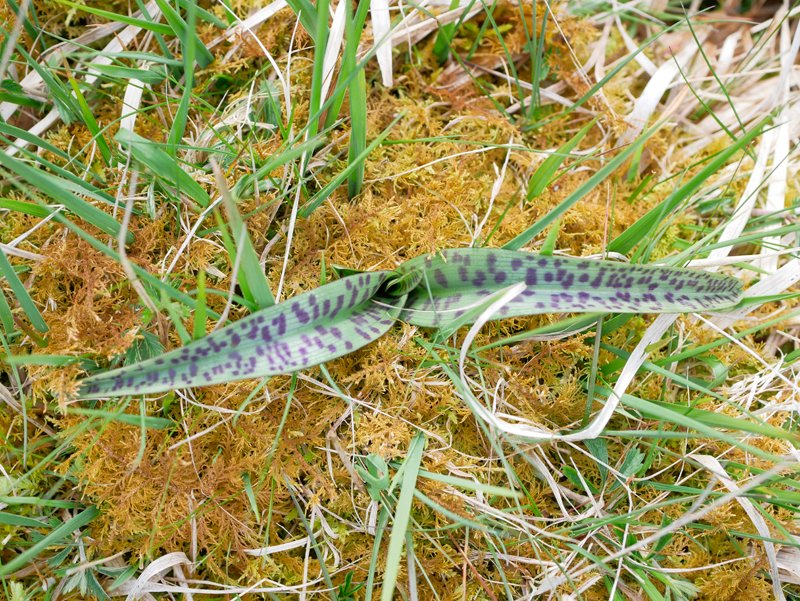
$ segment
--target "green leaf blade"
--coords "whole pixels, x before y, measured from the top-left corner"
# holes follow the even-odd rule
[[[612,252],[628,253],[642,240],[645,233],[650,231],[663,219],[673,212],[726,164],[733,157],[763,132],[767,119],[764,119],[735,142],[720,152],[709,161],[707,165],[683,185],[674,190],[669,196],[641,217],[632,225],[609,243],[608,250]]]
[[[0,275],[6,279],[19,304],[32,324],[38,331],[43,333],[48,331],[48,327],[39,310],[22,282],[17,275],[0,246]],[[11,322],[4,321],[4,326],[10,326]],[[9,331],[12,329],[8,327]]]
[[[741,284],[736,278],[678,268],[638,265],[541,255],[497,249],[464,249],[444,251],[435,257],[417,257],[398,268],[400,273],[418,270],[423,272],[422,282],[410,294],[401,318],[415,325],[427,327],[446,327],[458,319],[473,307],[480,306],[486,297],[519,282],[524,282],[528,288],[499,311],[495,319],[545,313],[575,313],[598,312],[621,313],[677,313],[714,310],[732,306],[740,300]]]
[[[557,151],[546,158],[530,178],[527,191],[527,200],[529,201],[542,194],[551,181],[555,178],[556,173],[566,159],[596,123],[596,118],[577,132],[577,134],[560,147]]]
[[[125,148],[130,150],[134,158],[138,160],[163,181],[163,183],[185,194],[205,209],[211,202],[211,198],[205,190],[192,176],[182,169],[178,162],[159,147],[153,142],[127,129],[120,129],[114,139]]]
[[[261,310],[206,337],[158,357],[88,378],[82,382],[80,397],[87,398],[163,392],[177,388],[207,385],[294,372],[332,360],[358,349],[382,336],[393,325],[405,299],[393,299],[394,306],[375,298],[389,274],[384,271],[354,275],[302,294],[283,303]]]

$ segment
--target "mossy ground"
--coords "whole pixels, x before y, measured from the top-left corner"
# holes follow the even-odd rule
[[[575,504],[607,486],[606,475],[592,455],[559,445],[512,445],[503,464],[486,433],[416,339],[433,335],[400,324],[380,341],[326,366],[339,394],[316,369],[294,383],[289,376],[210,387],[128,403],[125,413],[170,417],[176,427],[154,431],[110,420],[85,429],[87,419],[67,413],[83,365],[26,367],[26,393],[32,413],[55,433],[47,437],[7,407],[0,409],[11,476],[31,470],[11,448],[20,445],[22,428],[28,428],[28,443],[41,457],[66,440],[57,462],[27,481],[30,492],[58,485],[62,495],[100,508],[83,545],[87,562],[117,555],[116,563],[143,566],[166,553],[181,551],[194,563],[192,578],[246,587],[264,579],[289,588],[320,577],[318,557],[304,546],[260,557],[248,552],[306,537],[308,520],[323,549],[334,586],[366,581],[375,538],[365,522],[371,500],[351,463],[373,452],[388,460],[403,460],[414,433],[422,429],[429,439],[422,467],[433,473],[453,472],[505,487],[510,469],[526,501],[492,499],[494,509],[533,523],[553,536],[536,538],[510,527],[497,536],[462,528],[421,502],[413,504],[414,553],[425,582],[420,598],[491,599],[504,597],[503,579],[517,589],[544,569],[535,562],[494,559],[498,540],[509,557],[536,558],[561,557],[564,550],[550,548],[569,533],[558,500],[528,458],[535,455]],[[546,154],[564,144],[593,117],[598,122],[583,144],[609,153],[626,124],[620,117],[643,86],[628,67],[605,90],[605,102],[593,98],[581,111],[558,117],[556,108],[543,106],[539,116],[557,115],[549,124],[535,128],[501,113],[476,82],[460,75],[456,87],[444,80],[429,38],[396,55],[395,85],[384,89],[374,64],[367,67],[367,139],[372,140],[400,115],[384,143],[367,157],[364,189],[352,200],[342,185],[310,217],[296,221],[284,282],[284,298],[318,286],[324,265],[389,270],[410,257],[478,242],[500,247],[562,201],[594,172],[571,168],[534,201],[524,200],[526,183]],[[33,231],[22,246],[44,257],[37,262],[12,261],[29,269],[24,280],[49,325],[45,346],[37,346],[33,336],[18,337],[10,353],[76,356],[106,365],[149,335],[161,335],[152,314],[144,309],[120,264],[53,221]],[[586,414],[586,388],[594,358],[593,335],[580,334],[560,340],[525,342],[483,352],[485,389],[502,388],[506,411],[552,429],[576,428]],[[746,552],[754,526],[734,500],[704,517],[700,528],[680,530],[657,552],[659,565],[677,570],[707,599],[772,599],[762,551]],[[659,162],[682,134],[671,130],[650,139],[631,178],[624,173],[592,191],[560,220],[556,248],[574,255],[596,254],[670,192],[665,188],[626,203],[645,177],[661,175]],[[655,441],[607,437],[608,464],[620,467],[632,453],[640,453],[654,482],[705,488],[710,478],[703,471],[687,477],[681,458],[692,452],[727,453],[726,458],[757,469],[760,460],[710,437]],[[269,68],[259,46],[249,39],[228,56],[231,44],[216,46],[214,64],[196,73],[196,89],[209,91],[188,116],[196,131],[214,125],[216,109],[248,94],[253,77]],[[129,260],[159,275],[186,240],[187,209],[165,201],[155,190],[155,215],[144,209],[130,222]],[[285,8],[255,32],[283,68],[293,42],[291,82],[295,123],[306,121],[314,46],[301,28],[294,39],[295,15]],[[589,87],[575,72],[573,56],[584,62],[601,33],[587,18],[565,16],[546,38],[548,81],[564,81],[563,97],[577,100]],[[290,202],[267,190],[240,205],[257,253],[269,246],[265,266],[274,291],[281,277]],[[198,274],[205,271],[210,289],[228,291],[232,268],[218,232],[206,230],[191,240],[168,277],[182,291],[196,291]],[[684,514],[687,503],[663,504],[665,488],[642,486],[627,498],[623,487],[604,493],[607,513],[638,512],[641,536]],[[517,7],[508,3],[493,14],[502,37],[485,35],[473,62],[522,53],[526,42]],[[58,34],[73,38],[104,19],[71,12],[54,2],[34,3]],[[457,516],[480,522],[480,510],[443,484],[421,479],[418,490]],[[638,379],[630,394],[684,403],[699,400],[702,394],[675,387],[653,374]],[[169,111],[149,110],[166,100],[155,91],[146,98],[136,131],[156,143],[166,142]],[[710,355],[730,369],[726,386],[763,368],[741,347],[725,344]],[[277,151],[277,139],[264,133],[249,139],[240,159],[225,165],[231,187],[249,168],[249,152],[263,158]],[[91,132],[78,122],[53,128],[46,140],[61,149],[87,148],[79,158],[90,163]],[[108,85],[93,102],[93,113],[112,137],[121,108],[121,87]],[[345,167],[348,135],[346,122],[330,140],[316,187]],[[502,321],[485,328],[476,345],[557,321],[557,315]],[[654,248],[655,258],[672,253],[674,239],[690,240],[699,215],[687,211]],[[611,346],[630,350],[651,319],[638,315],[602,339]],[[39,219],[12,212],[0,224],[4,242],[28,231]],[[486,18],[479,16],[458,30],[452,45],[456,51],[470,48]],[[699,344],[716,337],[693,320],[683,320],[681,336]],[[793,512],[764,504],[776,527],[796,531]],[[662,424],[619,414],[608,427],[658,429]],[[121,179],[120,167],[93,163],[112,192]],[[788,452],[788,443],[761,436],[748,443],[777,454]],[[718,399],[706,398],[699,407],[739,417],[739,410]],[[581,593],[585,599],[607,599],[607,580],[599,579]],[[496,99],[514,92],[513,85],[482,75]],[[566,464],[587,482],[583,490],[560,470]],[[209,310],[223,311],[225,294],[209,295]],[[174,327],[160,340],[167,348],[181,345]],[[623,578],[622,593],[634,595],[641,585]],[[663,344],[650,358],[657,361],[675,349]],[[102,8],[124,12],[128,4],[105,1]],[[385,562],[385,543],[377,557],[378,582]],[[699,158],[668,165],[676,174]],[[234,12],[248,14],[248,2],[232,2]],[[599,364],[612,363],[616,356],[603,348]],[[213,178],[204,174],[196,178],[213,193]],[[519,78],[530,81],[530,65],[523,60]],[[607,50],[613,55],[623,46],[613,35]],[[746,336],[744,346],[758,350],[760,339]],[[217,30],[200,28],[201,39],[214,39]],[[688,366],[688,373],[703,377],[702,366]],[[235,304],[230,319],[248,312]],[[113,411],[116,400],[94,406]],[[457,349],[464,332],[449,342]],[[405,587],[405,563],[398,581]],[[565,593],[583,582],[562,586]]]

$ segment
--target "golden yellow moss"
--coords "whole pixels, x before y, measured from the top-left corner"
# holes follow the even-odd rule
[[[426,352],[411,338],[428,334],[403,324],[375,344],[327,365],[334,380],[356,404],[305,381],[298,382],[285,423],[280,424],[290,379],[276,378],[250,400],[256,381],[199,389],[189,398],[169,396],[146,404],[146,413],[174,418],[174,429],[148,430],[116,423],[78,435],[62,472],[76,479],[86,500],[102,509],[93,526],[89,560],[125,550],[133,561],[154,559],[166,550],[203,556],[202,575],[245,583],[268,577],[289,585],[303,583],[304,547],[260,558],[246,552],[307,536],[286,483],[307,513],[322,508],[342,519],[327,521],[338,537],[337,546],[359,582],[366,578],[373,536],[344,524],[360,525],[370,500],[346,463],[373,452],[388,460],[402,460],[418,426],[430,433],[424,468],[444,473],[451,465],[488,483],[508,487],[506,471],[485,459],[496,455],[467,407],[438,371],[425,370]],[[297,221],[285,277],[284,298],[318,286],[323,262],[363,269],[389,269],[412,257],[444,248],[476,244],[502,245],[565,199],[591,172],[569,173],[539,197],[524,203],[525,183],[547,155],[573,136],[588,121],[579,115],[528,131],[504,118],[469,80],[451,89],[434,59],[431,40],[421,43],[418,64],[400,66],[393,91],[372,84],[368,90],[368,139],[373,140],[400,114],[404,115],[366,162],[364,190],[352,201],[340,188],[308,218]],[[119,264],[54,225],[37,230],[25,247],[46,257],[33,265],[33,294],[51,328],[44,354],[89,355],[102,363],[127,350],[142,329],[156,330],[143,320],[140,301]],[[575,428],[586,412],[583,383],[591,369],[593,347],[580,335],[558,341],[524,343],[483,353],[488,389],[504,380],[505,410],[550,429]],[[591,192],[562,218],[556,247],[577,255],[595,253],[669,193],[668,185],[630,204],[624,202],[639,182],[620,178]],[[487,575],[490,559],[466,551],[486,547],[481,532],[442,531],[436,537],[415,533],[415,555],[443,598],[491,598],[503,589]],[[740,556],[724,533],[726,529],[753,530],[738,504],[729,504],[707,516],[710,556],[688,537],[678,533],[663,551],[671,566],[690,568]],[[162,204],[156,221],[143,216],[132,219],[129,259],[155,274],[186,240],[176,208]],[[568,84],[563,94],[577,98],[589,88],[576,73],[566,41],[582,61],[598,32],[584,19],[561,20],[563,35],[547,31],[553,77]],[[699,573],[697,581],[707,599],[769,598],[761,566],[744,562]],[[218,233],[204,239],[192,241],[174,269],[183,291],[194,289],[198,271],[207,270],[214,288],[228,290],[232,260],[220,250]],[[560,469],[563,459],[551,448],[521,446],[507,457],[527,493],[526,502],[549,521],[562,515],[552,493],[523,455],[537,451]],[[276,192],[239,205],[259,253],[288,221],[289,200],[272,210]],[[296,125],[307,120],[311,40],[299,27],[291,77]],[[262,48],[246,35],[236,55],[196,75],[205,84],[221,73],[248,81],[264,58]],[[625,129],[617,109],[629,100],[632,67],[604,91],[609,104],[594,100],[589,105],[605,128],[617,133]],[[32,399],[43,405],[54,391],[68,391],[80,368],[30,368]],[[288,50],[295,18],[287,8],[258,29],[259,40],[281,61]],[[501,5],[494,15],[512,54],[525,50],[518,6]],[[674,480],[670,465],[694,444],[713,450],[716,441],[669,441],[653,459],[651,470],[667,470],[656,482]],[[475,520],[474,510],[439,484],[420,479],[419,490],[456,515]],[[493,323],[479,336],[479,343],[556,321],[555,315]],[[651,320],[634,315],[624,327],[603,338],[610,345],[629,349]],[[59,127],[48,140],[59,147],[85,147],[92,137],[84,127],[74,125]],[[654,159],[676,143],[669,133],[659,133],[649,141],[641,161],[642,175],[655,171]],[[713,354],[742,373],[760,368],[749,356],[732,344]],[[312,188],[342,169],[348,138],[345,134],[331,141],[330,162]],[[282,235],[267,256],[268,277],[275,290],[281,275],[286,240]],[[599,464],[582,453],[570,457],[591,486],[603,486]],[[474,62],[490,67],[503,52],[495,35],[486,35]],[[426,529],[445,527],[448,519],[417,502],[412,515]],[[548,550],[524,539],[506,541],[512,554],[547,559]],[[138,119],[137,132],[161,142],[167,125],[155,117]],[[262,161],[280,148],[278,136],[257,140],[246,150]],[[38,220],[17,215],[0,226],[3,237],[22,234]],[[503,567],[513,583],[540,575],[540,567],[518,563]],[[253,168],[245,152],[226,168],[230,186]],[[651,525],[679,517],[686,507],[678,504],[642,516]],[[119,113],[121,102],[112,96],[97,109],[102,123],[111,123]],[[618,467],[633,447],[608,440],[609,462]],[[699,345],[716,336],[686,319],[686,336]],[[631,393],[659,397],[664,381],[652,376]],[[675,225],[655,249],[655,257],[667,253],[681,229]],[[56,424],[67,438],[85,420],[62,416]],[[120,185],[120,171],[115,166],[102,171],[110,191]],[[636,498],[647,503],[658,501],[661,492],[642,486]],[[779,442],[752,438],[751,443],[773,452],[786,452]],[[39,3],[50,18],[65,18],[59,3]],[[493,203],[490,196],[508,152],[508,167]],[[475,35],[468,27],[453,44],[467,49]],[[143,101],[148,110],[165,100],[158,89]],[[256,514],[246,493],[245,476],[252,482]],[[21,431],[2,410],[0,426]],[[210,295],[210,308],[220,310],[225,299]],[[600,134],[592,131],[584,144],[600,144]],[[223,43],[213,51],[221,59],[231,47]],[[605,598],[599,584],[585,598]],[[195,122],[205,123],[199,107],[193,107]],[[174,331],[165,342],[170,347],[180,343]],[[699,477],[684,484],[702,487],[708,483]],[[385,545],[379,555],[378,578],[385,560]],[[214,32],[205,26],[199,34],[208,41]],[[618,415],[614,423],[629,428],[630,421]],[[743,454],[734,450],[727,458],[745,461]],[[506,510],[514,503],[500,500],[494,506]],[[512,86],[494,78],[497,91]],[[313,553],[308,573],[319,571]],[[558,470],[552,475],[559,484],[567,482]],[[240,15],[248,2],[233,2]],[[603,349],[601,362],[616,358]],[[16,350],[35,351],[27,341]]]

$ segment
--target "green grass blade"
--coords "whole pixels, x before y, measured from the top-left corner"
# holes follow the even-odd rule
[[[648,212],[621,234],[611,241],[608,247],[608,251],[626,254],[642,239],[651,239],[647,234],[655,227],[658,222],[671,213],[685,201],[703,184],[714,175],[737,153],[742,150],[761,133],[767,120],[763,120],[735,142],[716,155],[707,165],[684,185],[676,189],[664,200]]]
[[[687,415],[684,407],[670,407],[666,404],[658,404],[626,394],[621,397],[622,404],[628,408],[636,410],[648,418],[697,431],[711,438],[725,442],[735,447],[761,458],[771,461],[779,461],[780,459],[777,455],[743,442],[736,436],[723,432],[699,419],[695,419],[691,412]],[[701,414],[695,414],[699,417],[706,417]]]
[[[184,193],[204,208],[210,204],[211,200],[205,189],[183,170],[176,160],[152,142],[126,129],[120,129],[115,138],[123,147],[130,150],[134,158],[144,165],[161,180],[163,184],[179,193]]]
[[[0,512],[0,524],[5,525],[32,528],[40,528],[45,527],[45,524],[41,521],[23,516],[18,515],[1,511]]]
[[[1,287],[0,289],[0,325],[8,336],[16,330],[11,309]]]
[[[345,46],[341,60],[342,66],[330,99],[330,107],[328,108],[325,126],[330,128],[335,124],[346,96],[345,92],[353,85],[348,81],[357,67],[357,57],[358,47],[364,27],[370,4],[370,0],[360,0],[354,16],[352,16],[352,8],[348,3],[346,7],[347,13],[345,21]],[[359,66],[363,69],[366,61]]]
[[[318,11],[314,4],[309,0],[287,0],[287,4],[299,17],[301,23],[308,33],[316,43]],[[322,17],[327,19],[327,13]]]
[[[729,430],[733,432],[746,432],[779,440],[789,440],[797,444],[800,440],[800,435],[766,423],[761,423],[741,417],[736,417],[702,409],[661,401],[640,399],[636,399],[638,410],[644,415],[650,417],[656,415],[655,408],[673,412],[713,428],[723,430]],[[648,410],[648,404],[653,405],[654,409]],[[631,403],[630,399],[626,400]]]
[[[72,213],[106,233],[116,238],[120,229],[120,224],[110,215],[80,198],[70,191],[73,186],[66,180],[34,168],[20,160],[0,152],[0,165],[19,176],[22,180],[31,186],[32,190],[21,186],[15,181],[15,185],[30,197],[35,194],[34,190],[43,193],[64,206]],[[133,242],[133,236],[129,234],[127,240]]]
[[[61,543],[72,536],[74,532],[88,525],[99,513],[98,509],[94,507],[90,507],[75,516],[64,522],[23,552],[4,565],[0,566],[0,578],[5,577],[28,564],[49,547]]]
[[[148,20],[120,14],[86,5],[82,2],[72,2],[69,0],[55,0],[59,3],[74,9],[107,19],[111,21],[119,22],[134,26],[149,31],[163,35],[174,35],[175,31],[169,25]]]
[[[105,139],[102,134],[102,131],[93,114],[82,92],[78,83],[74,78],[70,77],[69,82],[72,88],[76,101],[81,112],[81,116],[87,128],[90,132],[101,154],[106,165],[110,165],[112,160],[112,153]]]
[[[68,88],[53,73],[46,65],[40,63],[36,60],[22,48],[18,45],[17,50],[25,59],[28,64],[41,78],[48,92],[48,94],[64,122],[68,124],[74,121],[76,117],[80,112],[76,102]]]
[[[368,147],[350,162],[346,168],[335,176],[320,190],[312,197],[300,211],[301,217],[307,217],[332,194],[335,189],[345,181],[358,167],[375,148],[380,145],[387,136],[391,130],[405,115],[405,113],[400,113],[377,138],[370,143]]]
[[[155,0],[171,29],[171,33],[181,40],[184,53],[191,55],[191,62],[186,61],[189,70],[193,70],[195,56],[199,67],[204,68],[213,62],[214,56],[207,48],[197,34],[194,22],[197,8],[194,1],[187,4],[187,15],[190,19],[188,24],[166,0]],[[189,80],[189,76],[187,71],[187,83]]]
[[[510,250],[518,250],[531,241],[568,210],[623,165],[659,128],[660,124],[656,125],[644,132],[629,146],[600,169],[590,178],[571,193],[566,199],[531,226],[503,246]]]
[[[426,440],[424,434],[418,433],[412,441],[403,468],[403,476],[398,500],[395,509],[388,549],[381,595],[381,601],[391,601],[393,598],[402,559],[402,552],[410,520],[411,508]]]
[[[251,194],[254,189],[263,178],[268,177],[273,170],[295,160],[304,154],[312,152],[319,145],[319,138],[313,138],[288,148],[281,148],[262,165],[259,166],[254,173],[243,176],[234,186],[232,192],[235,198],[244,198]]]
[[[423,469],[418,474],[422,477],[443,483],[466,490],[480,492],[485,495],[492,496],[519,498],[524,498],[524,494],[518,491],[503,487],[487,484],[470,479],[431,472]]]
[[[373,272],[350,276],[255,313],[197,341],[153,359],[91,377],[83,381],[80,396],[87,398],[161,392],[180,387],[197,386],[295,372],[342,356],[379,338],[393,325],[402,305],[402,299],[393,307],[375,303],[375,296],[390,272]]]
[[[357,21],[365,16],[367,1],[363,0],[359,5],[355,21],[352,15],[352,9],[348,3],[346,10],[346,39],[339,84],[354,75],[348,84],[350,116],[350,132],[348,154],[348,160],[350,164],[355,163],[365,150],[367,138],[367,98],[366,79],[363,67],[358,68],[356,56],[362,29],[358,27]],[[363,183],[365,162],[363,158],[356,165],[354,169],[347,177],[348,185],[348,196],[352,198],[360,193]],[[338,114],[340,101],[336,101],[330,110]],[[340,93],[343,98],[345,93],[339,91],[338,84],[333,94]]]
[[[580,130],[580,131],[563,145],[554,153],[547,157],[537,169],[530,179],[527,191],[527,200],[529,201],[541,194],[552,180],[564,161],[577,146],[596,123],[596,119],[594,119]]]
[[[18,303],[33,326],[40,332],[48,332],[48,327],[41,314],[26,289],[22,282],[17,275],[0,246],[0,273],[7,281]]]
[[[220,187],[228,218],[228,222],[233,233],[231,260],[235,265],[237,253],[241,253],[241,270],[237,275],[242,286],[243,295],[259,308],[265,308],[275,304],[275,299],[270,289],[269,284],[249,235],[245,224],[225,184],[224,176],[215,169],[218,187]]]
[[[149,429],[165,429],[175,426],[175,422],[169,419],[155,416],[144,415],[144,417],[128,413],[78,407],[67,407],[66,414],[82,415],[87,417],[100,418],[107,421],[112,421],[128,425],[137,426],[143,426]]]
[[[202,338],[206,335],[207,304],[206,295],[206,272],[202,270],[198,272],[197,281],[197,303],[193,317],[193,339],[198,340]]]
[[[348,196],[352,198],[360,193],[363,183],[366,152],[365,154],[367,134],[366,77],[362,68],[352,80],[350,87],[350,103],[351,125],[348,155],[348,163],[354,167],[347,177],[348,185]]]
[[[183,21],[164,0],[157,0],[159,5],[167,20],[171,24],[175,23],[174,27],[179,27],[181,44],[183,55],[184,91],[174,117],[167,142],[167,147],[170,153],[174,156],[185,132],[195,78],[194,71],[197,50],[202,47],[200,65],[204,66],[210,63],[213,58],[194,32],[195,26],[195,13],[197,8],[194,2],[189,3],[187,10],[188,23]]]
[[[323,82],[325,78],[324,62],[330,31],[328,15],[330,0],[317,0],[316,9],[317,18],[316,23],[317,29],[313,36],[315,45],[310,93],[309,120],[307,131],[308,138],[314,138],[318,134],[320,108],[323,102],[322,93]]]
[[[138,80],[149,85],[157,85],[164,81],[167,75],[166,70],[163,65],[155,65],[148,69],[144,69],[114,65],[107,65],[100,63],[92,63],[91,71],[96,71],[110,79],[126,81],[133,80]]]

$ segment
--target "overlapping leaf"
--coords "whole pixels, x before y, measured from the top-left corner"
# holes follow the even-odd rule
[[[497,249],[455,249],[407,261],[395,271],[355,273],[277,305],[271,306],[208,336],[162,356],[86,379],[79,394],[85,398],[160,392],[180,387],[190,387],[294,372],[335,359],[380,338],[398,318],[423,327],[452,328],[474,320],[488,300],[509,286],[524,283],[526,288],[494,317],[499,318],[544,313],[591,312],[638,313],[672,313],[716,310],[735,305],[741,297],[741,283],[734,278],[690,270],[538,255]]]

